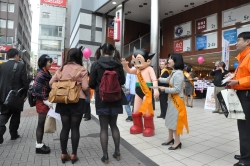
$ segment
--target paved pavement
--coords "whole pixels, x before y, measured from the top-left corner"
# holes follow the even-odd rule
[[[152,137],[144,137],[140,134],[134,135],[129,134],[129,129],[133,122],[125,122],[127,116],[125,110],[123,115],[119,115],[118,123],[122,138],[121,141],[121,161],[117,161],[111,157],[114,150],[114,145],[111,135],[109,138],[109,147],[110,165],[125,166],[156,166],[154,165],[167,166],[227,166],[232,165],[237,162],[233,157],[235,154],[239,154],[239,144],[236,120],[230,120],[219,114],[213,114],[211,110],[203,110],[204,99],[195,99],[193,108],[187,107],[190,133],[186,135],[186,130],[181,138],[182,148],[174,151],[169,151],[167,146],[160,145],[168,138],[168,131],[164,124],[165,120],[156,118],[160,113],[159,106],[159,102],[156,102],[155,121],[156,135]],[[36,140],[35,131],[37,123],[37,115],[34,108],[29,108],[26,103],[25,110],[22,115],[19,133],[21,134],[22,138],[14,141],[10,140],[8,129],[4,136],[5,141],[0,147],[0,166],[17,165],[48,165],[63,165],[60,160],[61,151],[60,148],[59,134],[61,129],[61,122],[57,121],[57,131],[53,134],[44,134],[44,143],[49,145],[51,149],[51,154],[45,155],[35,154],[35,142]],[[81,134],[78,153],[80,161],[74,164],[83,166],[94,165],[105,165],[101,162],[102,152],[99,137],[99,123],[95,114],[94,104],[91,104],[92,110],[92,120],[86,122],[82,121],[80,130]],[[71,152],[71,144],[69,140],[69,152]],[[69,161],[66,165],[72,165]]]

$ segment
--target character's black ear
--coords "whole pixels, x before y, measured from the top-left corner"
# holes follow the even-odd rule
[[[149,53],[148,56],[150,60],[154,57],[155,53]]]
[[[79,47],[79,51],[81,51],[85,49],[85,47],[81,46]]]
[[[133,50],[135,54],[136,51],[137,49],[135,46]]]

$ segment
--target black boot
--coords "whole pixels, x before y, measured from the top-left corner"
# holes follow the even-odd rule
[[[41,148],[36,148],[36,153],[41,154],[49,154],[50,152],[50,148],[44,144],[43,145]]]

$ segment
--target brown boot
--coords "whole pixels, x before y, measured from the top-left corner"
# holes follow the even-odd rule
[[[79,160],[77,156],[78,155],[72,154],[70,158],[71,158],[71,159],[72,164],[76,163],[75,162]]]
[[[61,159],[63,164],[64,163],[67,161],[71,160],[70,155],[68,154],[61,154]]]

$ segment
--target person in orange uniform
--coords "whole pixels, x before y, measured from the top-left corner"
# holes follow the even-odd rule
[[[86,100],[85,100],[87,104],[86,105],[87,108],[85,108],[86,112],[86,114],[85,112],[83,119],[84,117],[84,121],[92,120],[91,119],[91,109],[90,102],[94,93],[94,89],[91,89],[90,87],[89,91],[89,95],[88,95]],[[88,82],[90,78],[88,75]],[[88,74],[89,76],[89,71]]]
[[[243,32],[238,35],[237,43],[236,45],[237,49],[240,53],[236,57],[239,63],[238,67],[237,68],[234,73],[235,77],[231,80],[227,84],[233,88],[231,89],[233,89],[237,90],[237,94],[242,106],[243,110],[244,111],[246,120],[237,120],[239,134],[240,150],[240,155],[235,155],[234,158],[238,160],[240,161],[233,166],[249,166],[250,164],[250,142],[249,144],[250,138],[250,85],[250,31],[246,32]]]

